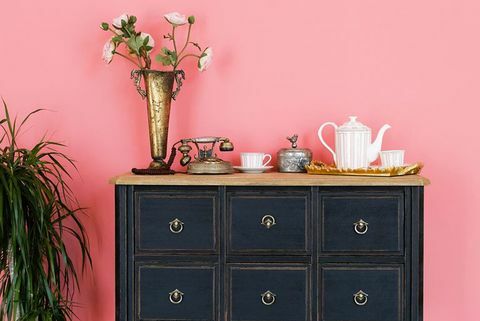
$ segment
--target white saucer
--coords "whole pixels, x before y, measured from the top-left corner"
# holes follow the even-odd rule
[[[232,166],[236,169],[244,173],[255,174],[259,174],[265,172],[265,171],[273,168],[275,166],[265,166],[254,168],[256,167],[248,167],[236,166]]]

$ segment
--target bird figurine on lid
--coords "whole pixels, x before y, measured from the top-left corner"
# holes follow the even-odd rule
[[[297,143],[298,137],[297,133],[292,136],[286,138],[291,144],[291,148],[283,148],[279,150],[277,155],[278,169],[279,172],[286,172],[295,173],[306,172],[305,165],[307,165],[311,162],[312,158],[312,153],[310,149],[306,149],[298,148]]]

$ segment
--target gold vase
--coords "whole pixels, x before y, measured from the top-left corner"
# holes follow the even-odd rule
[[[138,91],[143,99],[147,98],[147,108],[149,131],[150,145],[150,149],[152,161],[147,169],[133,169],[132,171],[137,174],[170,174],[174,172],[169,169],[173,160],[173,154],[167,162],[167,147],[171,101],[175,98],[179,91],[184,75],[183,71],[170,71],[170,72],[151,70],[132,71],[132,77],[135,81]],[[142,89],[140,85],[141,78],[144,78],[145,90]],[[173,91],[174,80],[177,80],[177,89]]]

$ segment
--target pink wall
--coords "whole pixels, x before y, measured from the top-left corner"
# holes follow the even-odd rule
[[[316,137],[316,129],[325,121],[343,122],[347,115],[354,114],[376,131],[385,122],[394,126],[386,135],[384,148],[406,148],[408,161],[425,161],[424,173],[434,183],[426,189],[425,234],[425,321],[478,321],[478,290],[480,286],[480,204],[477,197],[480,178],[476,170],[480,161],[479,139],[480,73],[480,2],[476,0],[384,0],[224,1],[93,0],[73,1],[46,1],[3,1],[0,5],[0,26],[3,31],[0,58],[0,92],[14,111],[22,115],[39,106],[57,111],[43,114],[22,138],[28,143],[45,131],[68,144],[70,153],[78,162],[80,174],[75,178],[74,187],[82,204],[89,207],[88,225],[95,265],[94,273],[84,278],[78,313],[83,321],[114,320],[114,228],[113,187],[107,184],[108,177],[147,164],[149,158],[145,107],[129,80],[130,65],[119,60],[106,67],[101,60],[101,51],[106,35],[97,25],[123,12],[138,15],[139,27],[152,34],[159,43],[167,28],[161,14],[174,10],[195,14],[198,22],[194,30],[196,39],[215,48],[215,61],[209,71],[199,75],[191,66],[186,68],[188,80],[174,108],[171,123],[171,142],[185,136],[224,135],[231,137],[237,149],[230,159],[237,161],[238,151],[255,150],[273,153],[286,144],[285,135],[295,133],[301,134],[300,145],[312,148],[316,159],[331,159]]]

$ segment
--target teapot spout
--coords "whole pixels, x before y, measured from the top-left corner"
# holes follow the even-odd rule
[[[375,161],[378,157],[379,153],[380,152],[384,134],[391,126],[387,124],[385,124],[385,125],[381,127],[374,142],[368,147],[367,154],[368,159],[369,163],[371,163]]]

